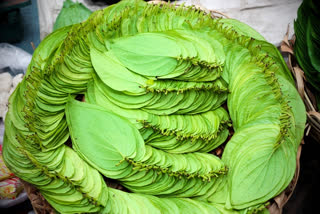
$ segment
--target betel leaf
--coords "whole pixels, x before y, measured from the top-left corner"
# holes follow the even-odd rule
[[[233,28],[239,33],[243,35],[248,36],[254,38],[258,40],[266,41],[264,37],[255,30],[249,26],[244,23],[241,22],[235,19],[221,19],[220,22],[224,23],[225,26],[229,26]]]
[[[320,71],[320,55],[319,51],[320,45],[320,29],[319,25],[313,25],[313,23],[318,23],[320,22],[320,18],[319,17],[311,16],[307,24],[308,28],[307,29],[307,42],[308,52],[311,62],[312,66],[318,71]]]
[[[320,56],[319,52],[320,42],[320,29],[319,25],[320,19],[320,6],[318,1],[314,0],[304,0],[300,6],[297,12],[297,18],[294,23],[294,27],[295,31],[296,39],[294,46],[294,53],[300,66],[303,70],[305,74],[307,80],[313,87],[316,91],[320,93]],[[320,96],[317,92],[315,96]]]
[[[283,92],[284,96],[286,96],[289,101],[289,103],[288,103],[292,108],[292,112],[294,116],[294,120],[292,122],[294,127],[295,125],[296,146],[298,147],[300,143],[299,139],[302,139],[304,131],[306,118],[306,110],[302,100],[300,98],[299,94],[295,93],[296,92],[294,86],[281,76],[278,76],[278,79],[281,85],[281,88]]]
[[[65,0],[63,4],[63,6],[56,20],[54,25],[53,30],[54,31],[60,28],[71,25],[79,23],[85,20],[91,15],[92,11],[91,11],[81,3],[75,3],[71,0]]]
[[[145,90],[139,86],[146,84],[147,79],[131,72],[121,64],[113,58],[113,54],[110,52],[101,52],[93,48],[90,50],[90,54],[92,61],[93,67],[100,78],[104,83],[115,90],[128,92],[140,94],[144,94]],[[118,72],[113,72],[115,70]]]
[[[166,36],[165,34],[153,33],[145,33],[143,34],[139,34],[135,36],[124,38],[118,39],[114,41],[110,48],[111,50],[124,65],[129,69],[136,73],[149,76],[159,76],[166,75],[173,71],[177,64],[177,60],[173,57],[179,57],[181,54],[180,48],[172,37]],[[138,46],[135,44],[141,44]]]
[[[138,130],[125,119],[113,114],[98,106],[91,104],[75,101],[71,97],[66,106],[66,114],[74,149],[99,169],[114,167],[125,158],[133,158],[144,154],[144,142]]]
[[[293,175],[295,168],[295,153],[292,151],[291,146],[292,142],[285,142],[280,148],[276,150],[273,144],[275,135],[280,129],[275,125],[255,125],[257,126],[243,129],[235,135],[229,143],[224,154],[223,160],[227,161],[229,167],[232,168],[228,182],[229,190],[229,200],[226,205],[234,207],[238,209],[256,204],[264,201],[272,195],[278,194],[287,184],[287,183]],[[262,132],[263,129],[263,136],[258,136],[254,134],[257,132]],[[259,140],[259,145],[254,144]],[[233,154],[237,151],[237,155]]]

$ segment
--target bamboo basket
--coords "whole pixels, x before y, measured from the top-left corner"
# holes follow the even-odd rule
[[[295,38],[288,40],[288,31],[281,44],[280,51],[281,49],[282,54],[288,54],[288,59],[287,64],[295,79],[296,83],[296,87],[306,106],[307,114],[306,136],[310,135],[312,137],[317,140],[320,139],[320,113],[317,111],[315,98],[312,93],[307,87],[306,82],[303,71],[297,64],[294,58],[293,51],[293,46]],[[300,167],[300,159],[302,147],[304,141],[303,139],[298,149],[296,161],[296,171],[294,176],[291,182],[287,188],[280,194],[269,201],[268,209],[271,214],[281,214],[284,207],[289,200],[292,195],[297,183],[299,177]],[[56,212],[52,206],[48,203],[37,188],[27,182],[23,181],[24,186],[32,205],[34,210],[36,214],[55,214]],[[206,13],[211,15],[212,18],[216,18],[221,17],[226,18],[230,18],[227,14],[214,10],[209,10],[199,5],[194,5],[193,7]],[[114,183],[106,183],[109,187],[121,189],[121,186]],[[157,1],[150,1],[147,3],[156,4],[168,4],[168,2],[156,0]],[[216,155],[221,155],[224,147],[220,147],[216,149]],[[180,6],[177,3],[176,6]]]

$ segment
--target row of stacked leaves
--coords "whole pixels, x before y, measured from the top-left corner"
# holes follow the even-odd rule
[[[304,0],[298,9],[297,18],[294,24],[295,34],[294,48],[289,43],[289,53],[294,55],[299,65],[296,65],[293,70],[297,79],[297,85],[301,96],[305,101],[308,117],[308,122],[306,134],[311,136],[317,141],[319,141],[320,135],[320,112],[319,114],[320,106],[320,54],[319,50],[320,46],[320,29],[319,25],[320,21],[320,5],[319,1],[313,0]],[[302,70],[298,68],[299,66],[303,69]],[[306,81],[306,87],[304,85]]]
[[[320,106],[320,54],[319,50],[320,46],[320,24],[319,26],[320,18],[320,2],[313,0],[304,0],[300,6],[298,10],[297,19],[294,24],[296,38],[294,50],[295,55],[299,64],[304,71],[308,81],[312,86],[316,96],[319,101],[318,103]]]
[[[304,105],[295,89],[292,78],[277,49],[247,25],[231,19],[213,19],[210,15],[190,7],[170,5],[150,5],[142,1],[128,0],[93,13],[86,22],[59,29],[47,37],[36,50],[25,78],[10,98],[9,111],[5,122],[4,157],[7,165],[16,175],[37,187],[45,198],[58,212],[65,213],[91,212],[112,213],[264,213],[267,202],[286,188],[294,174],[297,149],[303,134],[305,119]],[[232,124],[235,133],[227,143],[221,159],[209,153],[227,140],[229,132],[228,127]],[[132,193],[125,192],[107,187],[104,177],[116,180]],[[77,95],[84,95],[85,102],[76,101]],[[227,101],[229,114],[221,105]],[[71,137],[72,148],[65,145]]]

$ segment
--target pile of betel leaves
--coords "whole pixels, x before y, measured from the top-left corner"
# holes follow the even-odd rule
[[[267,213],[268,201],[279,194],[288,186],[295,172],[297,149],[302,138],[306,119],[304,106],[295,88],[293,79],[278,50],[253,29],[237,20],[216,18],[194,8],[167,4],[161,5],[152,5],[139,0],[127,0],[95,12],[84,22],[61,28],[46,37],[35,51],[26,75],[10,98],[9,110],[5,122],[4,155],[5,163],[20,178],[36,186],[53,208],[62,213],[184,213]],[[110,179],[122,185],[126,191],[108,187],[106,183]],[[222,157],[215,156],[211,151],[224,146]]]

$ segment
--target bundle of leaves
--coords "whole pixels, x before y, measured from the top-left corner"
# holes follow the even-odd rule
[[[288,186],[295,172],[297,149],[302,138],[306,119],[304,106],[295,88],[293,80],[277,48],[265,41],[263,37],[250,27],[236,20],[215,18],[192,7],[169,5],[153,5],[137,0],[127,0],[93,13],[86,22],[62,28],[49,35],[35,51],[26,76],[11,96],[8,114],[5,121],[4,156],[7,166],[19,177],[37,187],[45,198],[58,212],[67,213],[241,213],[269,212],[265,208],[268,201],[280,193]],[[115,180],[128,190],[123,191],[106,186],[106,179]],[[223,143],[227,143],[221,158],[209,153]],[[234,131],[233,137],[228,138],[230,125]],[[228,111],[221,106],[227,102]]]
[[[315,0],[304,0],[300,6],[298,10],[297,18],[294,24],[296,39],[294,49],[294,53],[299,64],[303,70],[305,74],[307,80],[312,86],[314,90],[316,96],[318,100],[318,109],[320,109],[320,51],[319,53],[320,45],[320,2]]]

